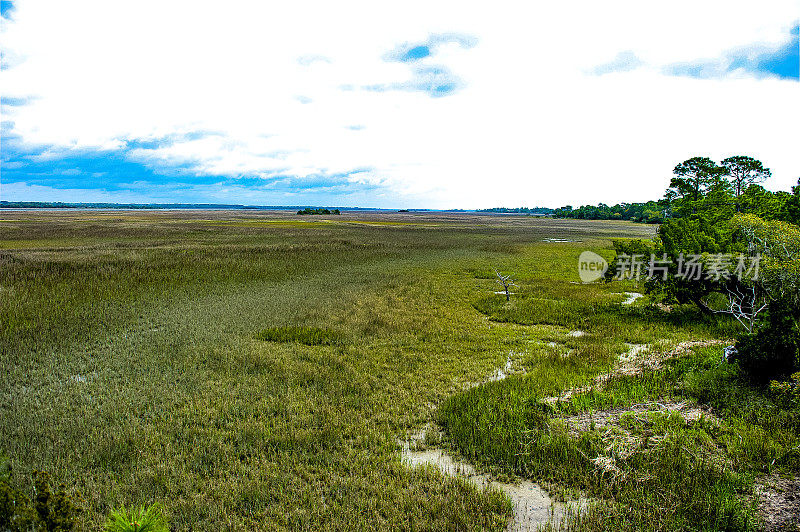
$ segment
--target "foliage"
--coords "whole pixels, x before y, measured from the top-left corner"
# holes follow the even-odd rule
[[[785,377],[794,372],[800,370],[800,327],[796,316],[780,305],[775,305],[770,308],[768,319],[756,332],[742,334],[737,340],[736,347],[737,351],[732,358],[737,362],[746,374],[759,381],[765,382],[771,379]]]
[[[682,218],[699,215],[713,223],[724,223],[738,212],[754,214],[766,220],[781,220],[800,225],[800,180],[790,193],[785,191],[771,192],[759,185],[772,174],[761,162],[749,156],[738,155],[724,159],[719,165],[707,157],[694,157],[676,165],[674,175],[662,200],[643,203],[624,203],[612,206],[601,203],[596,206],[588,205],[577,208],[567,206],[554,210],[554,216],[560,218],[628,220],[645,223],[661,223],[671,218]]]
[[[781,219],[800,226],[800,179],[798,179],[798,184],[792,188],[792,195],[786,195],[784,205],[781,214]]]
[[[6,459],[0,463],[0,530],[25,532],[32,530],[51,532],[67,532],[75,529],[79,517],[82,512],[80,496],[72,496],[67,493],[65,485],[61,484],[55,493],[51,492],[50,478],[47,473],[36,470],[33,474],[33,502],[22,492],[12,486],[10,462]]]
[[[105,532],[169,532],[169,528],[160,505],[154,504],[147,507],[143,506],[127,508],[122,508],[112,511],[106,523],[105,528]]]
[[[653,256],[666,258],[669,265],[667,275],[647,278],[644,285],[649,293],[671,303],[693,303],[707,312],[725,313],[734,316],[746,329],[737,342],[738,352],[736,359],[744,370],[756,380],[765,380],[790,373],[797,367],[797,322],[800,317],[800,227],[784,222],[764,220],[752,214],[738,214],[726,223],[715,223],[701,215],[669,220],[659,227],[658,236],[653,245]],[[730,274],[719,277],[682,275],[689,256],[701,257],[700,264],[708,262],[713,254],[744,252],[743,259],[755,265],[750,278]],[[618,258],[639,253],[646,258],[649,254],[644,243],[614,241]],[[610,279],[613,271],[610,267],[605,278]],[[769,316],[766,321],[760,319],[764,314]]]
[[[737,215],[732,222],[733,230],[739,232],[748,244],[750,251],[760,253],[770,258],[781,261],[794,259],[800,255],[800,226],[779,221],[770,221],[764,220],[754,215]]]
[[[313,208],[307,207],[303,209],[296,212],[299,215],[339,215],[341,214],[339,209],[330,210],[326,208]]]
[[[647,292],[668,303],[694,303],[704,310],[709,310],[703,299],[713,292],[721,290],[722,285],[718,282],[702,276],[698,279],[678,275],[687,271],[690,256],[703,256],[709,254],[730,253],[738,249],[732,239],[730,229],[711,222],[703,217],[695,215],[690,217],[669,219],[659,226],[657,237],[652,241],[629,241],[613,240],[617,257],[626,256],[630,257],[637,256],[646,263],[653,259],[667,262],[667,275],[661,274],[648,278],[646,270],[641,272]],[[616,259],[606,273],[606,281],[616,278],[621,265]]]
[[[737,236],[746,243],[748,251],[751,255],[757,254],[762,257],[760,271],[759,285],[765,290],[769,297],[776,305],[786,306],[800,317],[800,227],[786,222],[764,220],[752,215],[738,215],[731,221],[731,226]]]
[[[705,209],[690,215],[665,221],[658,229],[658,236],[653,243],[614,241],[617,256],[616,267],[606,271],[606,280],[611,280],[622,266],[621,257],[638,257],[646,261],[649,257],[663,259],[668,266],[665,275],[648,276],[644,282],[647,292],[669,303],[693,303],[705,311],[729,314],[735,317],[746,329],[737,342],[738,350],[736,358],[746,372],[759,381],[786,375],[797,369],[796,324],[800,316],[800,228],[790,223],[763,219],[753,214],[738,214],[732,217]],[[676,173],[684,176],[673,181],[673,186],[683,191],[683,201],[690,197],[693,211],[710,197],[722,174],[707,160],[692,159],[676,167]],[[698,257],[700,265],[705,265],[721,253],[741,256],[743,260],[756,265],[750,278],[734,275],[729,270],[724,276],[686,275],[688,257]],[[727,171],[739,175],[741,182],[751,183],[738,205],[747,205],[750,197],[767,194],[754,181],[753,167],[758,167],[757,163],[739,160],[729,162]],[[766,321],[760,320],[765,311],[770,316]],[[751,170],[742,170],[741,165],[750,165]]]
[[[721,163],[726,175],[730,178],[734,193],[736,198],[739,198],[750,186],[764,181],[772,174],[768,168],[764,167],[762,162],[748,156],[743,156],[739,155],[726,158]]]
[[[800,372],[795,372],[787,381],[780,381],[774,380],[770,382],[770,391],[774,394],[778,401],[782,402],[786,407],[800,409]]]
[[[715,184],[719,184],[719,178],[723,171],[715,162],[706,157],[694,157],[676,165],[673,171],[675,177],[671,179],[667,193],[667,198],[677,198],[677,211],[682,215],[695,214],[703,197]]]
[[[653,224],[660,223],[665,219],[667,205],[663,202],[650,201],[645,203],[625,203],[609,206],[601,203],[597,206],[588,205],[573,209],[570,205],[555,210],[553,214],[558,218],[568,218],[594,220],[622,220]]]
[[[752,184],[737,198],[736,208],[739,212],[752,214],[766,220],[777,220],[782,218],[782,210],[788,198],[785,192],[781,192],[773,193],[756,184]]]

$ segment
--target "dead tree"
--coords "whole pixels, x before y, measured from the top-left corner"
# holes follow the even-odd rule
[[[515,279],[512,278],[511,275],[504,275],[495,269],[494,270],[497,277],[497,281],[503,288],[506,297],[506,301],[510,301],[510,286],[519,286],[515,283]]]
[[[716,313],[731,315],[751,334],[760,314],[768,308],[768,300],[760,294],[759,286],[754,285],[750,286],[746,286],[740,283],[732,282],[726,286],[723,293],[727,296],[728,301],[725,309],[713,311]]]

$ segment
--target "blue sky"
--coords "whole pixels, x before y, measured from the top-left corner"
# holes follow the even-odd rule
[[[758,9],[746,3],[712,2],[701,8],[688,1],[649,9],[627,1],[602,10],[596,3],[538,8],[521,2],[491,13],[490,7],[444,2],[435,8],[411,1],[401,13],[358,1],[334,6],[309,1],[278,8],[237,1],[223,6],[210,2],[78,2],[2,2],[2,143],[0,147],[0,198],[6,200],[202,202],[262,204],[450,208],[637,201],[660,197],[674,163],[700,153],[719,159],[741,152],[758,157],[774,170],[770,188],[788,188],[800,175],[798,159],[799,26],[794,2],[780,2]]]

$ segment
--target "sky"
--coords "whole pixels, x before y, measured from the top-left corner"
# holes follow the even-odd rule
[[[3,1],[0,37],[2,137],[0,141],[0,199],[12,201],[67,201],[236,203],[255,205],[309,205],[436,209],[574,205],[644,201],[661,198],[676,164],[699,154],[717,160],[740,154],[756,157],[773,171],[766,188],[787,191],[800,177],[800,100],[799,45],[800,1],[686,1],[448,2],[307,2],[99,0]]]

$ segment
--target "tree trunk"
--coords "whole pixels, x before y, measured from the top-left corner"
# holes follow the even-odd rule
[[[691,299],[701,310],[704,314],[713,314],[713,310],[700,298],[696,298]]]

